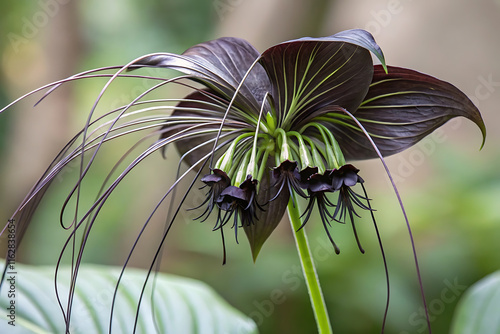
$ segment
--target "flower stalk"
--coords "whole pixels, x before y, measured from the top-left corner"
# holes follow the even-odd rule
[[[287,208],[290,223],[294,233],[293,233],[307,288],[318,329],[318,333],[325,334],[333,333],[326,305],[312,255],[309,245],[305,229],[301,228],[302,224],[298,205],[294,204],[290,198]]]

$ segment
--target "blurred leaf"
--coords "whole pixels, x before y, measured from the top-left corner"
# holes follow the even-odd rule
[[[454,316],[451,333],[454,334],[500,334],[500,319],[499,315],[500,305],[500,270],[481,280],[472,286],[466,293],[460,302]]]
[[[151,283],[147,287],[141,304],[136,333],[258,333],[255,323],[221,299],[212,289],[199,281],[162,274],[158,274],[154,294],[154,305],[151,304]],[[0,295],[0,306],[7,314],[0,322],[0,333],[64,333],[65,325],[54,291],[54,268],[15,264],[14,270],[15,274],[8,272]],[[107,333],[110,316],[110,308],[118,275],[122,268],[89,265],[85,265],[80,268],[73,304],[73,310],[71,318],[71,333]],[[112,333],[131,333],[134,325],[138,301],[147,271],[128,268],[121,282],[117,295],[114,309]],[[60,279],[59,294],[64,303],[69,287],[68,282]],[[63,267],[58,274],[60,278],[70,277],[70,267]],[[15,327],[9,324],[14,318],[9,318],[11,303],[15,307]],[[152,315],[154,311],[159,330],[156,330]]]

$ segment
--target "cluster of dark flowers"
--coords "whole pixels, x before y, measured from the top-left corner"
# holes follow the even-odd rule
[[[416,71],[386,65],[382,51],[367,31],[357,29],[322,38],[303,38],[278,44],[260,54],[246,41],[235,38],[222,38],[194,46],[179,56],[152,55],[133,64],[178,69],[203,85],[176,105],[171,117],[183,117],[185,124],[163,125],[161,139],[173,141],[189,165],[199,164],[201,159],[209,159],[210,173],[200,179],[210,188],[206,200],[207,208],[200,218],[207,219],[215,208],[217,219],[214,230],[221,230],[232,217],[235,234],[240,226],[245,230],[255,259],[262,246],[282,218],[289,200],[295,205],[297,196],[307,199],[307,206],[303,214],[303,226],[309,220],[316,209],[335,251],[340,252],[329,231],[330,223],[350,221],[360,250],[363,251],[354,226],[354,217],[359,215],[357,209],[372,210],[358,169],[345,161],[389,156],[410,147],[453,117],[464,116],[476,123],[484,134],[484,125],[478,110],[462,92],[450,84]],[[373,65],[370,53],[374,54],[382,64]],[[361,185],[362,194],[352,189],[357,184]],[[337,201],[329,199],[331,193],[338,193]]]
[[[201,205],[208,204],[204,212],[198,218],[207,219],[215,207],[217,211],[217,219],[214,230],[221,229],[234,216],[232,227],[237,234],[239,225],[252,231],[252,225],[259,224],[259,216],[266,211],[265,207],[280,197],[284,201],[292,201],[292,205],[296,206],[296,195],[308,200],[308,204],[302,216],[304,217],[301,228],[308,222],[316,207],[326,232],[336,252],[340,252],[331,235],[328,228],[331,221],[344,223],[346,218],[350,219],[360,251],[364,252],[358,239],[354,223],[354,216],[359,216],[356,211],[356,207],[366,210],[372,210],[364,188],[364,194],[360,195],[351,188],[358,184],[362,185],[364,181],[358,174],[359,170],[351,164],[346,164],[336,141],[332,142],[336,150],[326,144],[320,152],[309,138],[305,137],[296,132],[292,132],[294,137],[298,139],[299,144],[295,145],[290,138],[284,137],[281,142],[281,153],[279,159],[280,163],[270,171],[270,181],[267,185],[272,191],[272,197],[265,203],[259,203],[258,189],[259,181],[262,177],[256,167],[243,159],[241,168],[237,171],[231,168],[232,163],[228,158],[233,156],[236,145],[223,154],[210,174],[205,175],[201,179],[209,189],[206,199]],[[335,192],[339,193],[335,205],[327,196]],[[233,184],[228,174],[236,171],[236,180]],[[266,140],[266,150],[275,150],[269,144],[271,140]],[[328,152],[333,155],[322,156],[321,151]],[[252,171],[260,176],[253,179]],[[306,146],[305,141],[311,142],[311,146]],[[324,164],[326,159],[327,166],[333,166],[326,169]],[[269,193],[270,189],[265,189],[263,193]],[[298,155],[298,161],[292,159]],[[270,155],[264,151],[264,156]],[[264,171],[268,168],[263,166]]]

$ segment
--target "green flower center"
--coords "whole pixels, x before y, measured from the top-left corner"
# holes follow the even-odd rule
[[[297,162],[300,171],[308,167],[317,167],[320,174],[329,169],[338,169],[346,163],[341,149],[332,132],[319,120],[314,120],[303,126],[299,131],[287,130],[277,126],[277,121],[273,113],[268,112],[265,117],[257,122],[255,132],[250,130],[236,137],[217,161],[214,167],[223,171],[231,178],[233,185],[238,186],[250,175],[258,180],[262,180],[262,175],[269,168],[268,161],[270,157],[274,157],[274,168],[287,160]]]

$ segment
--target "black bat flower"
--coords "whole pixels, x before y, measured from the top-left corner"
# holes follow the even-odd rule
[[[362,209],[372,211],[372,210],[368,203],[369,199],[365,196],[361,195],[355,192],[352,187],[359,183],[363,188],[364,193],[366,194],[366,192],[363,185],[364,181],[358,174],[359,170],[351,164],[347,164],[337,169],[332,171],[331,175],[332,179],[332,187],[334,191],[338,191],[338,198],[335,210],[333,214],[333,220],[340,222],[345,222],[345,218],[348,217],[351,223],[358,246],[361,252],[365,253],[360,243],[354,222],[354,216],[360,217],[355,210],[355,206]]]
[[[181,54],[161,53],[144,56],[122,67],[112,67],[88,71],[40,88],[51,91],[66,82],[85,78],[104,77],[110,78],[95,102],[85,126],[59,154],[13,215],[18,225],[18,240],[22,237],[34,211],[52,180],[71,162],[80,161],[80,177],[67,199],[78,202],[81,187],[102,146],[130,134],[144,134],[137,143],[112,168],[93,204],[85,210],[79,210],[73,215],[71,239],[81,230],[85,232],[74,264],[78,268],[88,235],[100,211],[122,180],[146,158],[173,143],[189,168],[175,182],[160,200],[157,207],[174,191],[180,181],[195,172],[191,184],[181,199],[181,205],[199,178],[209,186],[205,210],[199,218],[207,219],[215,208],[219,219],[214,229],[223,229],[229,218],[234,215],[233,230],[243,227],[249,240],[254,260],[283,216],[290,198],[298,195],[309,201],[305,214],[308,221],[316,202],[325,228],[333,220],[344,221],[347,215],[351,220],[356,213],[354,206],[370,210],[367,196],[355,193],[350,187],[362,182],[357,170],[344,161],[389,156],[410,147],[452,118],[462,116],[474,121],[485,137],[485,127],[479,111],[463,93],[451,84],[412,70],[386,65],[382,51],[368,32],[356,29],[321,38],[303,38],[280,43],[260,53],[246,41],[238,38],[222,38],[196,45]],[[97,115],[96,107],[109,86],[115,79],[124,78],[148,79],[155,84],[128,104],[102,115]],[[184,98],[148,99],[150,93],[162,87],[181,86],[190,90]],[[167,70],[175,76],[166,77],[138,74],[137,69],[152,67]],[[151,270],[157,261],[165,238],[179,211],[180,207],[171,213],[171,218],[151,264]],[[327,197],[336,192],[339,196],[336,204]],[[151,144],[144,150],[140,145],[149,140]],[[381,64],[373,65],[371,53]],[[144,223],[144,230],[157,209]],[[69,325],[70,304],[66,319]],[[109,75],[110,68],[118,71]]]
[[[328,199],[328,194],[334,192],[335,190],[332,186],[332,170],[327,170],[321,174],[316,170],[308,168],[302,171],[301,174],[302,186],[307,189],[310,199],[304,213],[303,213],[302,217],[304,217],[301,228],[308,222],[316,205],[324,228],[330,241],[334,248],[336,253],[339,254],[340,250],[334,241],[329,231],[328,226],[330,225],[330,221],[334,220],[335,216],[331,213],[329,208],[336,206]]]
[[[278,191],[268,186],[260,187],[258,197],[260,204],[271,197],[270,210],[256,212],[255,224],[243,225],[245,229],[262,231],[250,231],[252,237],[250,244],[255,258],[265,241],[281,219],[292,188],[301,195],[297,188],[291,167],[283,164],[287,160],[298,164],[299,170],[309,167],[326,165],[330,169],[341,168],[344,159],[364,159],[378,156],[368,138],[349,114],[354,115],[371,137],[383,156],[394,154],[411,146],[453,117],[464,116],[476,123],[485,135],[485,128],[478,110],[464,94],[450,84],[418,72],[401,68],[386,66],[382,52],[369,33],[362,30],[349,30],[325,38],[303,38],[278,44],[260,54],[246,41],[235,38],[223,38],[193,46],[181,55],[154,55],[138,61],[134,65],[162,67],[179,70],[203,86],[180,102],[171,117],[181,117],[186,121],[174,125],[164,124],[162,138],[167,138],[182,130],[184,136],[174,143],[190,166],[209,155],[218,162],[209,165],[225,171],[233,179],[236,174],[252,176],[261,182],[268,166],[279,168],[273,172],[278,179]],[[381,65],[373,65],[370,51],[380,60]],[[217,146],[218,141],[228,138],[226,146]],[[234,179],[234,185],[239,186],[244,179]],[[211,122],[200,122],[210,116]]]
[[[206,210],[198,217],[196,219],[204,218],[201,220],[204,221],[208,218],[215,207],[215,203],[217,202],[221,195],[224,190],[231,185],[231,181],[225,172],[218,169],[214,169],[212,174],[208,174],[201,178],[201,181],[205,183],[209,188],[206,199],[201,205],[196,208],[199,208],[208,203]],[[217,223],[214,229],[216,229],[220,226]]]

